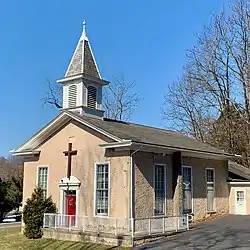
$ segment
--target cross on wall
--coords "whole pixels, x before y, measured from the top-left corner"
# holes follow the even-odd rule
[[[71,169],[72,157],[73,155],[77,155],[77,150],[72,150],[72,143],[69,143],[68,146],[68,151],[63,151],[64,155],[68,157],[67,172],[67,178],[70,179],[71,173]]]

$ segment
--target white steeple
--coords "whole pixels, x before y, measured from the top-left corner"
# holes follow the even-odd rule
[[[82,115],[88,115],[100,117],[103,117],[104,111],[102,111],[102,87],[110,83],[102,79],[97,65],[87,36],[86,29],[86,23],[84,20],[83,24],[83,30],[66,72],[64,78],[60,79],[57,82],[63,83],[63,109],[71,110],[78,113]]]

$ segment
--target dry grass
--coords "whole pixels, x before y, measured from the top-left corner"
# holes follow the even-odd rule
[[[50,239],[45,239],[43,238],[34,240],[28,239],[20,233],[20,229],[8,229],[10,230],[0,231],[0,249],[3,250],[7,249],[10,250],[24,249],[33,250],[40,250],[45,249],[49,250],[51,249],[64,250],[68,249],[75,250],[82,250],[86,249],[93,250],[97,250],[120,249],[120,250],[125,248],[117,247],[107,246],[90,243],[74,242],[65,241],[61,241]]]

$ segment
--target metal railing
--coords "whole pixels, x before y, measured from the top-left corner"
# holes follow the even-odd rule
[[[70,231],[75,230],[86,232],[86,231],[91,232],[99,232],[110,233],[115,235],[120,234],[127,234],[131,232],[131,220],[126,218],[98,217],[79,216],[59,214],[52,214],[44,213],[44,221],[43,228],[55,228],[66,229]]]
[[[91,232],[108,233],[116,235],[120,234],[125,235],[132,235],[132,237],[139,235],[148,235],[160,233],[164,233],[168,232],[181,230],[185,229],[189,229],[188,218],[186,215],[177,217],[168,217],[164,216],[160,217],[142,218],[130,219],[126,218],[100,217],[77,216],[71,215],[58,214],[54,214],[44,213],[44,221],[43,228],[65,229],[70,231],[77,230],[83,232]]]
[[[169,232],[183,230],[188,230],[189,228],[189,224],[188,217],[189,216],[186,215],[182,216],[170,217],[164,216],[158,217],[144,218],[140,218],[134,219],[134,235],[148,234],[149,235]]]

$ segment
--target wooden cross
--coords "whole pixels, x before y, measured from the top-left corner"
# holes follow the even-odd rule
[[[66,151],[62,152],[66,155],[64,156],[68,156],[68,160],[67,173],[67,178],[70,179],[71,173],[71,165],[72,157],[73,155],[77,155],[77,150],[72,150],[72,143],[69,143],[68,146],[68,151]]]

